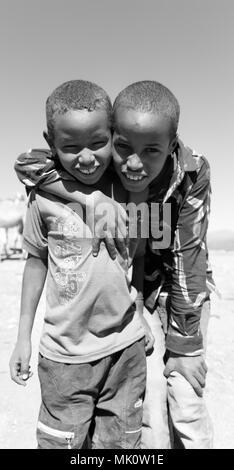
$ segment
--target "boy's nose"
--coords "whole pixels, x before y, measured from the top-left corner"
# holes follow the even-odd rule
[[[80,153],[78,159],[79,163],[84,165],[87,166],[91,164],[95,161],[95,158],[92,152],[88,149],[84,148]]]
[[[129,156],[127,160],[127,166],[130,170],[134,171],[141,170],[143,168],[143,164],[142,164],[141,160],[137,154],[133,154]]]

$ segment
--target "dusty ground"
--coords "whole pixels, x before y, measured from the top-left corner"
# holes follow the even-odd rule
[[[0,448],[4,449],[21,448],[27,449],[36,447],[35,434],[35,428],[40,400],[39,386],[36,369],[38,345],[42,322],[44,307],[44,297],[39,307],[34,328],[33,337],[34,350],[31,364],[34,374],[29,384],[25,388],[17,386],[9,377],[8,366],[9,359],[16,337],[19,309],[21,279],[24,265],[24,261],[9,260],[0,264],[0,376],[1,380],[0,395]],[[233,277],[234,253],[212,252],[211,259],[217,284],[223,296],[221,301],[213,295],[212,314],[209,327],[208,350],[207,360],[209,368],[206,396],[207,404],[214,424],[215,440],[215,448],[234,448],[234,315],[234,286]]]

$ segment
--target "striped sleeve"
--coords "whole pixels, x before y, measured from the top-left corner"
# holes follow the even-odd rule
[[[51,151],[46,149],[32,149],[27,152],[20,154],[16,160],[14,168],[19,179],[22,183],[30,189],[39,185],[44,182],[48,184],[61,179],[61,176],[58,169],[56,167],[55,162],[52,157]]]
[[[208,222],[210,202],[210,185],[209,166],[206,160],[202,156],[202,163],[197,175],[197,177],[185,199],[179,215],[175,236],[173,255],[172,288],[170,302],[170,314],[169,327],[166,342],[167,349],[178,354],[193,354],[203,349],[203,343],[199,325],[202,306],[206,295],[206,270],[207,266],[206,255],[206,237]]]

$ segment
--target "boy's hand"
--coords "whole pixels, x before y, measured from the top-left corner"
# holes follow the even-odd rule
[[[172,371],[177,371],[186,378],[191,385],[198,396],[201,397],[203,396],[203,389],[205,385],[206,374],[208,369],[206,365],[205,361],[202,355],[196,356],[180,356],[176,354],[170,352],[169,358],[166,363],[166,366],[164,370],[164,376],[168,378]]]
[[[141,318],[142,322],[145,332],[145,349],[146,355],[150,355],[153,351],[153,347],[154,345],[155,339],[153,335],[152,331],[148,323],[142,314]]]
[[[93,234],[92,249],[93,256],[97,256],[99,252],[101,242],[104,241],[109,254],[112,259],[115,259],[118,251],[123,258],[127,260],[128,258],[127,243],[127,227],[128,217],[126,212],[120,204],[105,195],[100,191],[96,191],[87,197],[87,206],[86,213],[87,219],[86,221]]]
[[[33,375],[30,369],[29,363],[31,356],[31,341],[25,341],[23,342],[17,342],[17,343],[11,357],[9,365],[10,365],[10,369],[11,377],[13,381],[20,385],[26,386],[26,381]]]

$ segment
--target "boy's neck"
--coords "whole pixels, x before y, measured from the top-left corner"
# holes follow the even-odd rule
[[[100,179],[93,187],[94,190],[98,190],[105,194],[105,195],[110,197],[112,196],[113,176],[112,170],[109,167],[105,172]]]
[[[174,164],[173,160],[170,155],[169,155],[159,175],[150,183],[149,190],[149,197],[163,197],[164,193],[166,192],[168,188],[173,174]]]

